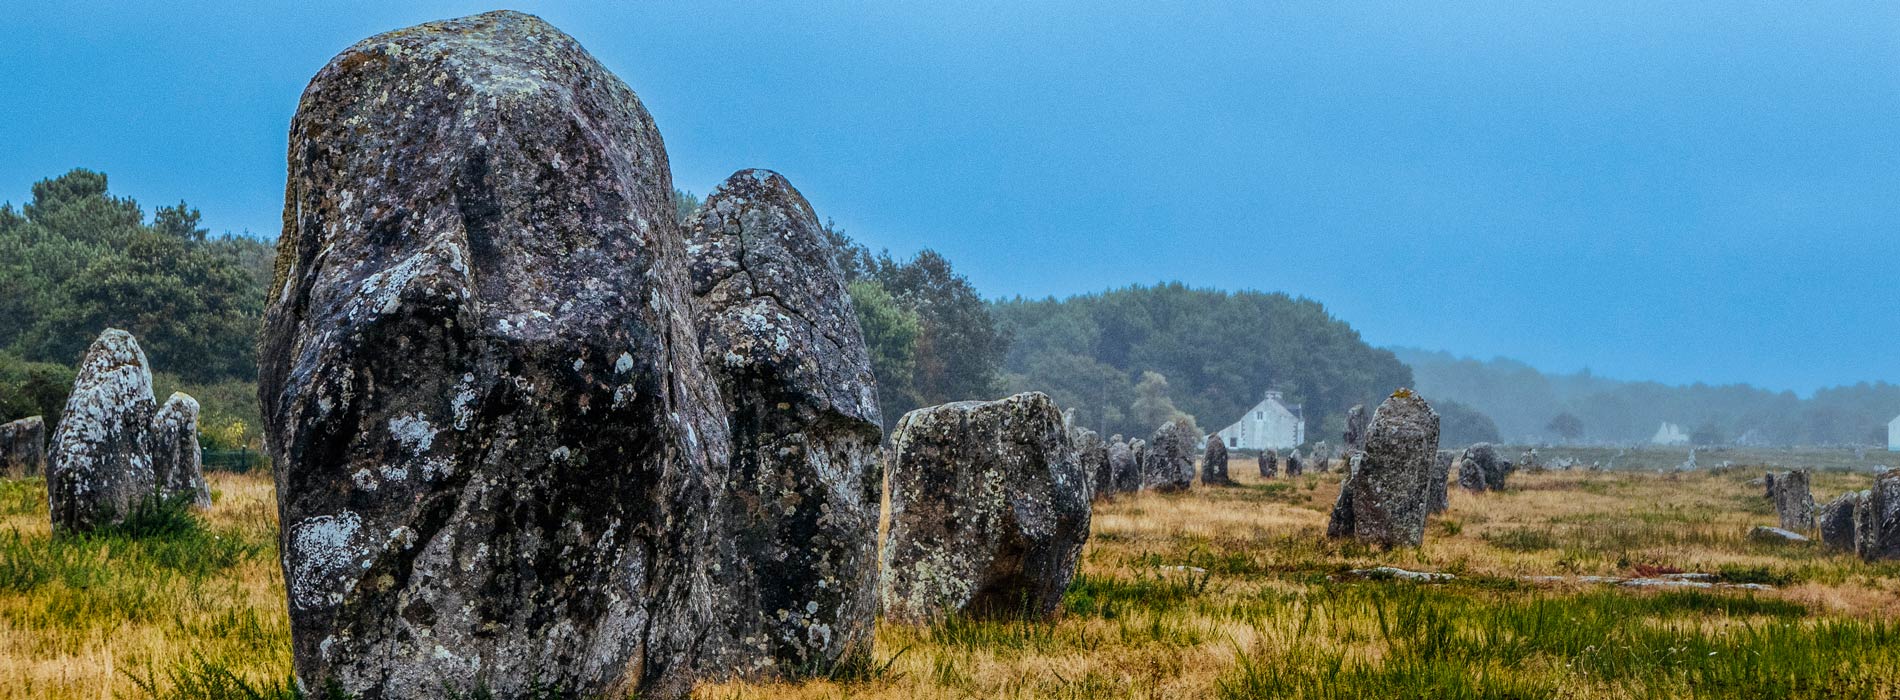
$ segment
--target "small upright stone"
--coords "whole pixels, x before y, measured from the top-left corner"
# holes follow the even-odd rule
[[[1113,494],[1113,473],[1108,461],[1108,446],[1100,435],[1094,431],[1086,428],[1071,426],[1068,431],[1075,454],[1090,482],[1092,499],[1103,498]]]
[[[1207,436],[1201,465],[1201,480],[1204,485],[1230,485],[1234,484],[1229,475],[1228,454],[1226,446],[1218,434]]]
[[[1151,456],[1151,450],[1147,441],[1137,438],[1131,440],[1129,444],[1131,453],[1137,476],[1135,482],[1135,488],[1130,491],[1144,490],[1148,488],[1147,478]]]
[[[1365,433],[1364,450],[1350,453],[1349,474],[1344,483],[1328,534],[1335,537],[1351,537],[1385,547],[1421,545],[1426,521],[1427,498],[1438,447],[1439,417],[1421,396],[1408,389],[1399,389],[1377,409]]]
[[[1149,453],[1143,466],[1144,487],[1163,493],[1183,491],[1191,488],[1194,477],[1193,437],[1191,428],[1185,420],[1177,419],[1163,423],[1152,436]]]
[[[1458,460],[1459,487],[1474,493],[1503,490],[1508,475],[1513,471],[1512,463],[1499,457],[1494,446],[1489,443],[1477,443],[1468,447]]]
[[[1310,446],[1305,459],[1305,467],[1318,473],[1327,473],[1331,468],[1331,463],[1334,456],[1331,446],[1325,441],[1320,441]],[[1349,466],[1349,463],[1341,466]]]
[[[1259,452],[1258,459],[1259,474],[1262,478],[1269,479],[1276,478],[1279,470],[1279,456],[1276,450],[1268,449],[1263,449]]]
[[[41,416],[31,416],[0,425],[0,476],[16,478],[42,475],[46,468],[46,439],[44,422]]]
[[[1109,495],[1117,495],[1136,491],[1140,489],[1141,475],[1134,450],[1130,443],[1118,433],[1107,446],[1108,467],[1111,474]]]
[[[199,508],[210,508],[211,499],[202,464],[202,449],[198,439],[200,406],[195,397],[176,391],[158,411],[153,421],[152,450],[154,478],[158,496],[167,499],[182,499]]]
[[[153,415],[156,409],[151,389],[151,374],[145,355],[134,338],[123,330],[107,329],[95,340],[80,363],[77,376],[56,431],[50,454],[47,487],[53,530],[60,533],[82,533],[119,522],[136,507],[155,494],[156,483],[151,452]]]
[[[1778,475],[1775,479],[1773,500],[1781,528],[1798,532],[1811,532],[1815,527],[1815,504],[1811,489],[1811,473],[1807,470],[1794,470]]]
[[[876,610],[876,533],[879,520],[881,419],[870,357],[830,240],[810,204],[783,176],[767,170],[741,170],[714,190],[686,224],[700,351],[720,388],[730,429],[731,459],[723,496],[730,520],[722,527],[737,549],[720,570],[718,600],[731,606],[726,634],[737,646],[706,659],[743,675],[773,671],[784,677],[812,668],[828,668],[869,653]]]
[[[1286,476],[1290,478],[1302,476],[1304,470],[1304,464],[1301,453],[1298,449],[1294,449],[1287,457],[1285,466]]]
[[[1435,464],[1432,470],[1430,483],[1427,489],[1427,512],[1432,515],[1448,510],[1448,500],[1449,474],[1457,454],[1454,450],[1439,449],[1436,454]]]
[[[916,410],[903,416],[893,434],[889,475],[890,513],[881,588],[885,616],[902,622],[927,622],[958,612],[981,616],[1025,614],[1043,618],[1056,612],[1074,572],[1089,529],[1090,513],[1088,479],[1071,452],[1056,405],[1045,395],[1031,392],[995,401],[967,401]]]
[[[1831,548],[1852,552],[1855,548],[1855,514],[1861,494],[1854,492],[1850,492],[1841,495],[1821,508],[1817,520],[1820,537],[1823,543]]]
[[[1364,450],[1368,425],[1367,413],[1363,404],[1355,404],[1348,411],[1343,439],[1343,446],[1349,459],[1352,452]]]

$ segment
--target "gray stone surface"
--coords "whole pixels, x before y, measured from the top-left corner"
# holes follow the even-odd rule
[[[1258,458],[1258,467],[1260,476],[1267,479],[1276,478],[1279,472],[1279,465],[1280,459],[1276,450],[1267,449],[1260,451]]]
[[[1776,542],[1808,542],[1809,538],[1799,533],[1782,528],[1763,526],[1756,526],[1749,532],[1749,537],[1756,540]]]
[[[686,224],[700,350],[718,384],[728,418],[731,461],[721,496],[728,519],[720,528],[737,548],[716,579],[726,637],[741,646],[727,651],[708,647],[705,662],[749,676],[773,671],[782,675],[836,666],[848,656],[869,654],[875,617],[882,425],[871,362],[832,244],[810,204],[784,177],[766,170],[742,170],[718,186]]]
[[[1046,616],[1054,614],[1075,571],[1089,529],[1090,513],[1088,478],[1071,452],[1055,404],[1042,393],[1025,393],[994,401],[960,402],[912,411],[901,419],[893,434],[889,472],[890,515],[880,592],[886,617],[902,622],[928,622],[949,614]]]
[[[1891,469],[1878,474],[1871,488],[1862,492],[1856,509],[1855,526],[1857,544],[1856,551],[1867,561],[1900,560],[1900,469]]]
[[[183,499],[200,508],[208,508],[213,505],[203,471],[201,444],[198,439],[200,406],[194,397],[175,391],[159,409],[154,418],[151,445],[154,482],[159,496],[168,499]]]
[[[1110,495],[1116,495],[1138,491],[1140,487],[1141,474],[1133,446],[1120,435],[1115,435],[1113,439],[1107,446],[1106,454],[1111,474],[1111,482]]]
[[[1850,492],[1841,495],[1821,508],[1817,518],[1817,522],[1820,538],[1830,548],[1851,552],[1855,550],[1855,514],[1860,498],[1859,493]]]
[[[1068,432],[1074,452],[1084,471],[1089,477],[1092,499],[1104,498],[1114,494],[1113,474],[1108,455],[1108,445],[1099,434],[1090,429],[1072,426]]]
[[[720,393],[699,351],[686,258],[663,141],[639,98],[570,37],[530,15],[494,12],[398,30],[366,39],[333,58],[308,84],[291,124],[285,222],[260,345],[259,395],[275,469],[295,671],[308,688],[332,681],[359,700],[432,696],[481,688],[498,697],[521,697],[537,686],[576,696],[682,697],[700,672],[701,658],[729,651],[718,579],[738,546],[722,521],[720,497],[731,443]]]
[[[1514,470],[1514,464],[1499,457],[1494,446],[1488,443],[1477,443],[1466,448],[1458,460],[1459,487],[1474,493],[1503,490],[1508,477]]]
[[[1439,417],[1421,396],[1408,389],[1399,389],[1376,410],[1365,433],[1364,451],[1355,452],[1327,533],[1334,537],[1350,537],[1385,547],[1422,545],[1431,475],[1437,461]]]
[[[40,475],[45,472],[47,451],[45,426],[42,416],[29,416],[0,425],[0,476],[16,478]]]
[[[1363,404],[1355,404],[1348,410],[1342,444],[1349,460],[1351,452],[1360,451],[1364,449],[1369,422],[1367,410]]]
[[[1191,488],[1195,474],[1194,459],[1196,436],[1185,420],[1171,420],[1159,426],[1151,438],[1143,466],[1144,488],[1166,493],[1183,491]]]
[[[1798,532],[1809,532],[1814,529],[1816,508],[1811,489],[1811,474],[1806,470],[1794,470],[1776,475],[1771,498],[1776,510],[1781,528]]]
[[[1448,499],[1449,477],[1453,463],[1459,453],[1453,450],[1441,449],[1436,452],[1435,461],[1431,474],[1430,482],[1427,488],[1427,514],[1441,513],[1448,509]]]
[[[1289,478],[1301,476],[1304,472],[1304,461],[1299,450],[1295,449],[1287,456],[1285,467],[1285,473]]]
[[[1206,438],[1201,467],[1201,480],[1204,485],[1234,485],[1229,473],[1229,458],[1227,448],[1217,433]]]
[[[1148,442],[1142,439],[1136,438],[1129,441],[1130,452],[1136,472],[1135,488],[1131,491],[1137,491],[1147,488],[1147,477],[1151,451]]]
[[[125,331],[108,328],[93,342],[77,368],[77,375],[49,450],[47,489],[53,531],[63,533],[82,533],[119,522],[136,507],[156,494],[152,454],[152,421],[156,408],[151,388],[151,372],[145,356],[135,339]]]

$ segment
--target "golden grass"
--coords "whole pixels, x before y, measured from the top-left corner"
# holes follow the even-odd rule
[[[1322,538],[1340,477],[1325,473],[1264,482],[1253,475],[1251,459],[1236,459],[1233,472],[1242,485],[1170,495],[1138,494],[1098,504],[1079,577],[1063,615],[1053,622],[965,621],[922,627],[880,624],[872,657],[881,670],[868,680],[710,684],[696,691],[696,698],[1152,698],[1247,697],[1263,663],[1306,672],[1330,659],[1371,668],[1408,653],[1388,625],[1419,600],[1459,612],[1452,622],[1462,630],[1490,610],[1575,601],[1600,607],[1673,595],[1580,584],[1535,585],[1517,580],[1526,575],[1630,575],[1642,569],[1726,572],[1781,581],[1770,593],[1715,591],[1702,598],[1656,600],[1690,612],[1654,612],[1635,628],[1721,636],[1900,616],[1900,567],[1869,564],[1813,546],[1774,546],[1747,541],[1749,526],[1774,523],[1757,488],[1745,483],[1761,469],[1682,475],[1573,472],[1516,475],[1508,492],[1474,495],[1453,490],[1450,512],[1432,519],[1423,548],[1385,552]],[[289,667],[286,613],[274,543],[275,510],[268,476],[214,474],[215,505],[207,516],[210,532],[252,545],[236,562],[202,576],[173,572],[79,588],[57,580],[19,590],[0,585],[0,700],[141,697],[133,677],[204,655],[254,681],[282,680]],[[1552,689],[1566,699],[1676,695],[1690,682],[1682,670],[1603,675],[1588,673],[1594,652],[1529,654],[1518,661],[1474,660],[1471,670]],[[1348,580],[1346,569],[1382,565],[1459,574],[1460,580],[1440,586]],[[0,528],[30,542],[49,538],[41,489],[36,511],[19,505],[17,481]],[[1817,480],[1817,499],[1867,484],[1865,474],[1826,474]],[[1844,649],[1820,662],[1853,661],[1856,650]],[[1872,651],[1867,658],[1891,662],[1900,651]],[[114,548],[80,550],[110,562]],[[1874,692],[1876,698],[1900,697],[1890,686]]]

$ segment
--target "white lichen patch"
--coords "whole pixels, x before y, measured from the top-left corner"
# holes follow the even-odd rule
[[[356,513],[344,510],[341,514],[317,516],[303,520],[292,526],[289,537],[291,570],[288,583],[291,604],[304,610],[339,604],[343,598],[354,586],[355,574],[370,557],[361,540],[362,521]]]
[[[412,413],[402,415],[389,421],[389,432],[404,448],[413,454],[420,454],[431,449],[435,435],[440,431],[428,422],[426,413],[421,414]]]

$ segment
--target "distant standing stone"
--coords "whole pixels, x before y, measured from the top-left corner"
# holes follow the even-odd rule
[[[1432,514],[1440,513],[1448,510],[1448,496],[1449,476],[1453,462],[1458,454],[1452,450],[1441,449],[1436,452],[1434,465],[1432,469],[1430,482],[1427,488],[1427,513]]]
[[[1426,516],[1428,491],[1437,457],[1440,417],[1420,395],[1408,389],[1399,389],[1378,408],[1364,435],[1364,451],[1354,452],[1335,515],[1336,527],[1329,527],[1330,536],[1348,536],[1385,547],[1422,545]]]
[[[1201,480],[1204,485],[1230,485],[1234,484],[1229,475],[1229,462],[1227,449],[1219,435],[1208,435],[1203,454],[1201,472]]]
[[[1258,459],[1259,474],[1262,478],[1273,479],[1278,475],[1279,467],[1279,456],[1276,450],[1264,449],[1259,452]]]
[[[1131,491],[1143,490],[1148,488],[1147,478],[1151,456],[1151,452],[1148,441],[1137,438],[1131,440],[1129,444],[1132,458],[1136,469],[1136,475],[1135,486]]]
[[[1134,449],[1128,441],[1118,434],[1107,444],[1107,457],[1111,478],[1110,495],[1116,495],[1137,491],[1140,487],[1141,474]]]
[[[1194,477],[1193,432],[1185,420],[1176,419],[1162,424],[1152,436],[1147,460],[1144,464],[1144,486],[1162,493],[1183,491],[1190,488]]]
[[[151,389],[151,373],[144,353],[130,333],[109,328],[95,340],[78,366],[77,376],[55,434],[49,457],[47,485],[53,530],[60,533],[82,533],[122,521],[134,508],[157,494],[152,454],[152,420],[156,408]]]
[[[1346,420],[1343,444],[1349,458],[1351,452],[1363,450],[1365,445],[1368,422],[1367,412],[1363,404],[1356,404],[1349,409]]]
[[[0,476],[15,478],[41,475],[46,469],[46,439],[44,422],[41,416],[31,416],[0,425]]]
[[[1302,476],[1304,469],[1304,465],[1300,451],[1295,448],[1287,457],[1285,467],[1287,477],[1291,478]]]
[[[1794,470],[1779,475],[1775,478],[1773,500],[1781,528],[1798,532],[1808,532],[1814,529],[1815,505],[1810,485],[1810,472],[1806,470]]]
[[[729,420],[731,465],[722,497],[731,520],[721,528],[737,547],[730,562],[720,565],[720,600],[730,605],[726,635],[737,647],[705,659],[745,675],[773,670],[785,677],[813,668],[828,668],[870,651],[875,616],[882,424],[871,360],[830,239],[810,204],[787,179],[775,172],[755,169],[736,172],[710,194],[686,224],[700,351],[719,386]]]
[[[1042,393],[1024,393],[1000,400],[960,402],[912,411],[900,420],[891,442],[889,531],[881,587],[885,616],[902,622],[928,622],[949,614],[1049,616],[1058,609],[1088,534],[1090,517],[1087,478],[1071,452],[1055,404]]]
[[[1862,493],[1857,506],[1855,525],[1858,552],[1866,561],[1900,560],[1900,469],[1890,469],[1876,476],[1873,486]]]
[[[157,492],[163,499],[181,498],[200,508],[209,508],[212,504],[202,465],[202,449],[198,439],[200,405],[194,398],[181,392],[174,392],[155,415],[152,441],[153,469]]]
[[[1493,475],[1503,473],[1495,449],[1490,443],[1476,443],[1466,448],[1458,461],[1459,486],[1469,492],[1480,493],[1490,490],[1501,490],[1501,479],[1495,486],[1491,482]]]
[[[1821,508],[1817,520],[1820,538],[1830,548],[1851,552],[1855,550],[1855,512],[1861,497],[1859,493],[1852,492],[1841,495]]]
[[[1090,482],[1092,498],[1103,498],[1113,494],[1113,473],[1108,461],[1107,445],[1099,434],[1090,429],[1070,426],[1069,434],[1075,454]]]

